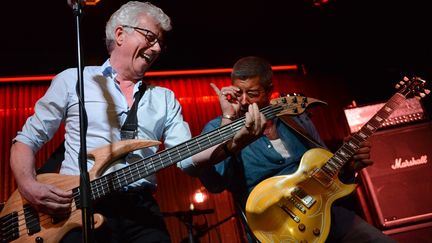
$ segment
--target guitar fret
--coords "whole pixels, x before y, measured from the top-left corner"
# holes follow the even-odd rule
[[[211,141],[209,136],[206,136],[208,143],[211,144]]]
[[[92,183],[93,195],[97,198],[103,197],[114,190],[118,190],[127,185],[158,171],[159,170],[191,156],[210,147],[232,138],[237,131],[244,125],[245,117],[236,120],[231,123],[214,130],[205,134],[200,135],[193,139],[182,143],[146,158],[143,159],[109,174],[96,179]],[[277,115],[281,110],[286,109],[286,101],[282,104],[273,104],[263,108],[261,112],[265,115],[267,119],[271,119]],[[306,106],[302,106],[301,109],[307,108]]]
[[[336,156],[333,156],[332,159],[341,166],[344,164],[344,161],[340,160],[341,159]]]
[[[327,165],[326,163],[325,168],[329,169],[328,170],[327,174],[331,176],[329,177],[333,177],[334,176],[336,172],[334,168],[332,168],[328,163]]]
[[[329,159],[328,164],[336,170],[340,167],[337,165],[338,164],[333,161],[335,160],[330,160]]]
[[[384,108],[384,112],[385,111],[390,114],[391,113],[393,112],[393,108],[389,107],[390,106],[385,106]]]
[[[340,150],[339,150],[335,153],[334,157],[335,157],[344,163],[347,161],[345,157],[344,156],[340,154]]]
[[[331,175],[332,174],[330,169],[327,168],[327,164],[325,164],[322,168],[323,171],[329,175]]]
[[[106,195],[109,191],[109,189],[108,187],[106,193],[105,191],[105,187],[103,186],[101,186],[102,192],[102,196]],[[105,180],[105,184],[108,184],[108,180],[106,175],[104,178]]]
[[[159,156],[159,160],[162,165],[162,167],[164,167],[164,163],[162,158],[161,157],[161,153],[159,153],[158,156]],[[153,172],[156,172],[156,169],[153,163],[151,164],[150,165],[150,166],[153,170]]]
[[[92,190],[92,196],[93,194],[96,199],[96,197],[100,197],[99,187],[97,184],[95,188],[97,190],[95,191]]]
[[[347,144],[354,150],[357,150],[359,147],[359,145],[353,141],[351,139],[350,142],[349,140]]]
[[[362,132],[364,131],[360,131],[358,134],[362,139],[362,141],[366,140],[364,139],[368,137],[367,135]]]
[[[182,159],[182,156],[177,146],[176,148],[175,146],[176,150],[177,154],[178,154],[180,159]]]
[[[353,135],[351,139],[352,142],[353,140],[353,144],[354,143],[358,146],[364,141],[359,135],[358,133],[357,133]]]
[[[340,155],[344,158],[343,162],[344,160],[344,163],[350,159],[351,157],[355,152],[356,151],[351,151],[347,150],[344,146],[344,148],[341,148],[339,151],[339,155]]]
[[[380,123],[376,120],[376,116],[375,116],[368,122],[373,128],[374,131],[375,129],[380,127]]]
[[[117,179],[118,186],[121,188],[121,184],[122,186],[119,176],[118,178],[118,173],[119,172],[115,173],[115,175]],[[118,189],[115,187],[115,183],[113,186],[114,186],[114,189]]]
[[[130,166],[129,166],[131,169],[131,180],[133,181],[137,180],[136,170],[136,166],[137,166],[135,162],[134,164],[133,164]]]
[[[343,149],[345,153],[349,155],[347,156],[350,156],[354,154],[355,152],[356,151],[347,144],[343,144],[345,145],[341,147],[342,151]]]
[[[198,146],[198,150],[201,150],[201,144],[199,143],[194,143]]]
[[[139,168],[138,163],[135,164],[138,175],[138,178],[142,178],[140,173],[140,169]]]

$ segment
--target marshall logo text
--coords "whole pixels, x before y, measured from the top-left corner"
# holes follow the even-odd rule
[[[395,159],[395,163],[391,165],[391,167],[393,170],[405,168],[419,165],[428,163],[427,162],[427,155],[424,155],[419,158],[420,159],[416,159],[413,157],[412,156],[411,160],[406,159],[403,161],[402,162],[402,158],[397,158]]]

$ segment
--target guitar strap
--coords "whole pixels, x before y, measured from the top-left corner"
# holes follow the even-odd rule
[[[137,110],[138,104],[146,89],[146,85],[143,81],[140,87],[139,86],[139,91],[134,94],[134,102],[131,108],[128,113],[128,115],[121,129],[121,140],[132,139],[136,138],[137,132]]]
[[[282,122],[292,129],[295,132],[300,135],[304,138],[309,142],[318,147],[323,147],[323,145],[317,141],[301,126],[295,121],[294,122],[293,118],[288,115],[285,115],[277,117],[282,120]]]
[[[126,119],[126,120],[121,129],[121,140],[127,139],[131,139],[135,138],[137,129],[137,117],[136,115],[138,103],[141,98],[145,92],[146,89],[146,85],[143,81],[142,84],[139,88],[139,92],[135,93],[134,98],[135,99]],[[48,173],[54,173],[59,171],[61,163],[64,159],[64,151],[65,153],[64,140],[56,149],[49,158],[41,167],[37,169],[37,174]]]

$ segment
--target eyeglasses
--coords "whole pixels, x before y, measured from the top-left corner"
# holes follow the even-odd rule
[[[263,90],[248,90],[245,92],[247,96],[248,97],[251,99],[254,99],[260,97],[258,96],[262,95],[260,94],[266,92]],[[244,91],[240,90],[241,91],[237,92],[240,98],[243,95]]]
[[[157,42],[161,48],[162,49],[166,48],[165,47],[163,41],[160,39],[158,37],[155,33],[147,29],[132,26],[128,25],[122,25],[122,27],[127,28],[131,28],[133,29],[144,36],[151,46],[155,45]]]

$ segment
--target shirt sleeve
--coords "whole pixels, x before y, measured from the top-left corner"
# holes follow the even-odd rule
[[[233,157],[229,157],[224,160],[212,166],[207,167],[203,168],[199,167],[195,167],[192,162],[188,163],[183,162],[178,165],[183,171],[192,176],[198,177],[203,184],[210,192],[217,193],[224,191],[226,188],[226,184],[225,175],[229,174],[230,170],[226,168],[231,168],[231,164],[233,163]],[[206,124],[202,132],[204,134],[220,127],[221,120],[220,116]]]
[[[42,146],[52,138],[63,120],[66,112],[67,102],[69,95],[67,89],[66,81],[67,71],[64,71],[56,76],[52,81],[50,86],[44,95],[36,103],[34,109],[34,114],[27,119],[21,131],[20,130],[14,140],[14,141],[18,141],[30,146],[34,152],[38,151]]]
[[[165,148],[170,148],[175,146],[183,142],[187,141],[191,139],[191,134],[190,129],[188,123],[183,120],[182,109],[181,105],[175,97],[173,91],[168,91],[167,100],[167,118],[165,126],[164,135],[163,133],[164,139],[164,144]],[[180,164],[192,164],[192,159],[189,157],[177,163],[177,167]]]

